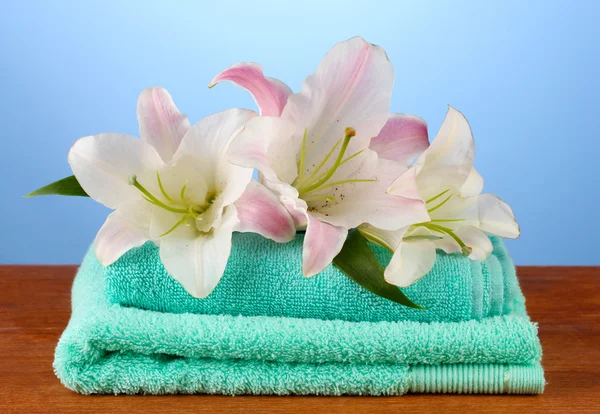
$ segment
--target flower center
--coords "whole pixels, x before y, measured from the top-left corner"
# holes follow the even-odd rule
[[[326,203],[335,201],[334,197],[330,195],[315,195],[311,196],[310,193],[315,193],[320,191],[347,183],[368,182],[377,181],[374,179],[354,179],[331,182],[330,180],[338,169],[338,168],[363,152],[362,150],[355,153],[345,158],[344,157],[351,139],[357,134],[354,128],[348,127],[345,130],[345,136],[339,139],[330,151],[311,173],[305,177],[306,144],[307,138],[308,128],[305,130],[302,143],[300,158],[298,165],[298,178],[291,184],[298,190],[300,198],[306,201],[316,201],[325,200]],[[322,169],[338,148],[340,147],[333,165],[325,171],[321,172]]]
[[[469,256],[472,252],[472,248],[466,245],[462,239],[451,229],[436,223],[447,223],[460,222],[465,220],[460,218],[458,219],[432,219],[430,222],[418,223],[412,226],[413,228],[424,227],[432,231],[445,235],[447,235],[454,239],[461,248],[461,251],[464,256]],[[452,198],[453,194],[451,193],[440,202],[431,207],[428,206],[428,214],[440,208]],[[425,201],[427,205],[432,204],[437,200],[449,193],[450,189],[445,190]],[[409,236],[404,239],[408,241],[411,237],[416,238],[421,238],[424,236]]]
[[[129,176],[129,183],[139,190],[143,195],[144,200],[167,211],[177,214],[182,214],[182,217],[168,230],[158,237],[162,237],[171,233],[177,228],[189,219],[198,220],[202,220],[202,214],[208,210],[213,203],[216,197],[215,192],[207,192],[204,204],[195,204],[188,201],[185,196],[185,192],[187,187],[187,180],[183,185],[179,193],[179,200],[172,198],[165,190],[158,171],[156,171],[157,182],[163,197],[168,201],[164,202],[147,190],[137,179],[136,175]]]

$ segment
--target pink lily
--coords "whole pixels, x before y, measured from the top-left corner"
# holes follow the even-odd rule
[[[302,91],[294,94],[281,82],[263,76],[260,66],[253,64],[236,64],[216,76],[209,86],[227,79],[246,89],[254,96],[263,116],[252,119],[230,145],[229,158],[234,164],[258,169],[264,178],[263,184],[277,194],[294,218],[297,228],[306,230],[303,253],[303,274],[308,277],[321,272],[341,250],[349,230],[367,222],[381,229],[394,230],[429,219],[415,183],[406,183],[404,188],[393,195],[385,193],[390,184],[406,170],[405,164],[427,147],[427,129],[423,121],[415,117],[396,114],[390,116],[390,102],[394,76],[392,67],[383,49],[356,37],[334,46],[326,55],[314,74],[305,79]]]

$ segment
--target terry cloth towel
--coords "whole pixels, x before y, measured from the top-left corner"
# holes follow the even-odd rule
[[[208,315],[163,313],[112,304],[106,299],[104,270],[90,250],[76,277],[72,293],[72,317],[57,346],[54,365],[56,374],[67,387],[81,393],[183,393],[238,394],[398,395],[409,393],[490,393],[526,394],[541,393],[545,384],[540,363],[541,351],[536,325],[530,322],[522,305],[511,314],[461,322],[353,322],[338,320],[305,319],[265,316]]]
[[[303,235],[286,244],[278,244],[253,233],[234,233],[231,255],[223,277],[216,289],[206,299],[197,299],[188,294],[181,285],[169,276],[161,263],[157,248],[152,242],[130,251],[106,270],[108,300],[112,303],[169,313],[223,314],[251,316],[272,316],[370,322],[410,320],[420,322],[479,320],[485,317],[509,314],[524,303],[513,264],[500,238],[492,238],[494,253],[484,262],[473,261],[459,254],[446,254],[439,250],[434,268],[427,276],[403,291],[412,301],[428,309],[424,311],[405,307],[365,291],[333,266],[313,278],[304,278],[301,273]],[[372,245],[377,257],[386,266],[392,255],[384,248]]]

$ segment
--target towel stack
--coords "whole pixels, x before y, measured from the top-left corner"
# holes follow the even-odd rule
[[[484,262],[474,262],[457,254],[447,255],[439,251],[435,267],[425,278],[404,290],[408,297],[428,310],[412,310],[367,292],[331,266],[318,276],[307,280],[300,275],[302,235],[289,244],[277,244],[252,234],[235,234],[229,263],[221,282],[207,299],[194,299],[166,273],[159,260],[157,247],[150,243],[126,253],[116,264],[103,268],[90,250],[85,258],[73,285],[73,316],[58,345],[54,367],[57,375],[66,386],[81,393],[199,393],[240,394],[399,395],[407,393],[486,393],[535,394],[543,392],[544,382],[537,326],[528,319],[514,267],[500,239],[493,238],[494,253]],[[390,253],[373,245],[376,254],[385,265],[390,259]]]

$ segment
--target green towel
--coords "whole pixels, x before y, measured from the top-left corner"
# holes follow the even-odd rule
[[[420,322],[479,320],[485,317],[508,314],[525,302],[519,288],[513,263],[507,254],[501,239],[492,237],[495,252],[484,262],[473,261],[459,254],[447,255],[439,250],[435,266],[428,275],[404,291],[414,302],[426,308],[426,312],[399,305],[365,291],[332,266],[313,278],[304,278],[301,273],[302,234],[288,244],[278,244],[253,233],[234,234],[232,251],[224,276],[214,291],[205,299],[194,298],[167,274],[159,259],[158,249],[152,242],[131,251],[107,269],[107,295],[110,302],[143,309],[174,313],[221,314],[252,316],[272,316],[370,322],[410,320]],[[387,264],[392,256],[388,251],[378,246],[372,245],[381,263]]]
[[[55,372],[66,387],[82,393],[193,393],[240,394],[399,395],[411,392],[494,393],[534,394],[542,392],[544,383],[537,326],[529,321],[523,306],[517,306],[512,314],[462,322],[353,322],[338,320],[306,319],[266,316],[207,315],[162,313],[112,304],[106,298],[105,271],[90,250],[76,277],[72,293],[72,317],[57,346],[54,365]]]

